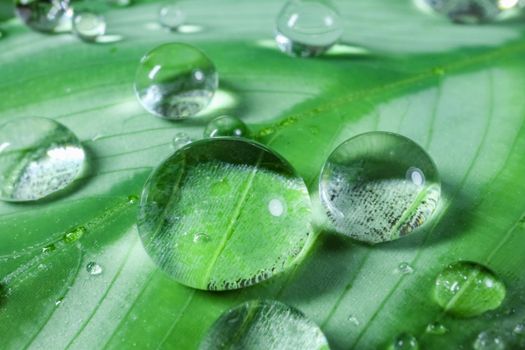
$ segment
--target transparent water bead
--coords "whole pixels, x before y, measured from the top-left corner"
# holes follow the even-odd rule
[[[98,264],[95,262],[89,262],[86,266],[86,270],[89,274],[93,276],[100,275],[103,271],[102,267]]]
[[[179,7],[178,1],[171,1],[167,2],[162,5],[159,11],[159,21],[161,25],[172,30],[175,30],[186,22],[186,15],[184,11],[180,5]]]
[[[15,0],[15,12],[20,19],[30,28],[37,31],[54,33],[67,31],[71,30],[71,19],[72,13],[69,0]]]
[[[398,273],[405,275],[412,274],[414,271],[414,269],[409,263],[405,262],[401,262],[398,266],[398,268],[396,269]]]
[[[504,285],[494,273],[485,267],[476,263],[461,261],[448,266],[437,276],[434,289],[434,297],[437,303],[448,313],[461,317],[471,317],[480,315],[490,310],[494,310],[500,306],[504,299],[506,294],[506,289]]]
[[[211,100],[218,86],[218,75],[212,62],[204,53],[190,45],[179,43],[170,43],[159,46],[147,53],[141,60],[135,79],[135,92],[141,104],[148,112],[167,119],[185,119],[193,116],[206,107]]]
[[[480,333],[479,333],[476,339],[473,344],[473,350],[505,350],[506,346],[502,336],[498,335],[495,331],[485,331]]]
[[[244,303],[239,306],[224,313],[211,327],[201,343],[199,350],[218,350],[222,349],[235,350],[250,350],[269,349],[292,350],[302,349],[315,350],[329,350],[328,342],[319,327],[312,321],[306,318],[300,311],[277,301],[261,301],[257,300]]]
[[[206,127],[204,131],[204,137],[236,136],[239,137],[247,137],[249,134],[248,128],[244,122],[238,118],[228,115],[223,115],[225,116],[220,116],[210,121]]]
[[[448,328],[441,323],[439,322],[433,322],[428,324],[425,330],[426,333],[434,335],[443,335],[447,333],[449,331]]]
[[[183,147],[192,142],[192,140],[189,135],[183,132],[180,132],[174,135],[172,142],[172,146],[174,150],[178,150],[178,149]]]
[[[7,201],[31,201],[40,199],[62,190],[72,183],[84,170],[86,154],[79,140],[71,131],[61,124],[52,120],[43,118],[27,118],[9,122],[0,127],[0,199]]]
[[[74,14],[73,21],[73,32],[82,40],[91,42],[96,41],[100,37],[104,35],[106,31],[106,22],[104,17],[92,12],[80,12]]]
[[[394,339],[390,347],[389,346],[389,350],[417,350],[419,349],[419,345],[417,339],[412,335],[408,333],[401,333]]]
[[[446,16],[454,22],[468,24],[472,24],[494,20],[501,12],[515,8],[517,8],[519,4],[519,0],[424,0],[428,5],[437,12]]]
[[[309,196],[304,182],[284,159],[260,144],[244,138],[210,138],[194,142],[180,149],[156,168],[144,187],[138,218],[139,233],[146,250],[158,266],[182,284],[199,289],[219,290],[236,289],[257,283],[287,269],[300,259],[311,242],[310,227],[311,213]],[[280,199],[282,210],[267,208],[273,199]]]
[[[291,0],[286,3],[277,18],[276,25],[276,42],[281,51],[293,56],[306,57],[318,56],[333,46],[340,38],[343,32],[342,21],[335,8],[328,1],[318,0]]]
[[[407,138],[396,134],[384,132],[371,132],[356,136],[344,142],[334,150],[327,160],[322,170],[320,180],[320,197],[327,214],[337,231],[359,240],[371,243],[375,243],[393,240],[408,235],[425,224],[430,219],[438,204],[441,190],[438,172],[431,158],[419,145]]]
[[[120,7],[126,7],[131,5],[132,4],[132,0],[107,0],[109,4]]]

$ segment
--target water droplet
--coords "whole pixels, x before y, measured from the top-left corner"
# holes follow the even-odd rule
[[[203,52],[189,45],[180,43],[170,43],[159,46],[146,54],[142,59],[135,78],[135,92],[141,104],[148,112],[167,119],[185,119],[193,116],[206,107],[211,100],[218,86],[218,75],[213,64]]]
[[[299,311],[282,303],[268,300],[270,301],[250,301],[222,314],[210,328],[200,345],[199,349],[203,350],[218,349],[303,349],[314,350],[329,349],[328,343],[323,333],[315,323],[307,318]]]
[[[402,333],[395,337],[395,338],[392,343],[392,344],[389,348],[389,350],[418,350],[419,348],[418,342],[416,338],[412,335],[408,333]]]
[[[87,232],[86,228],[82,226],[78,226],[67,232],[64,236],[63,240],[67,243],[72,243],[77,241]]]
[[[90,262],[86,265],[86,269],[89,274],[94,276],[99,275],[103,272],[103,270],[101,266],[95,262]]]
[[[108,4],[109,3],[114,6],[121,7],[126,7],[131,5],[132,4],[132,0],[108,0]]]
[[[462,317],[470,317],[477,316],[491,310],[498,308],[505,297],[506,291],[505,287],[492,271],[483,266],[476,263],[468,262],[460,262],[450,265],[441,272],[437,277],[435,282],[434,295],[436,302],[447,312],[454,315]]]
[[[248,129],[245,123],[238,118],[229,115],[225,115],[216,118],[210,121],[206,127],[204,131],[204,137],[234,136],[241,137],[247,137],[249,133]]]
[[[70,0],[15,0],[15,12],[25,25],[26,25],[32,29],[43,32],[66,32],[71,30],[71,18],[73,13],[70,7]]]
[[[192,139],[187,134],[183,132],[176,133],[172,141],[172,145],[175,151],[191,143]]]
[[[172,30],[176,29],[185,23],[186,19],[186,15],[182,9],[177,2],[168,2],[163,5],[160,9],[159,14],[159,21],[161,25]]]
[[[0,199],[13,202],[37,200],[57,192],[69,186],[81,174],[85,164],[85,152],[78,138],[66,127],[52,120],[43,118],[26,118],[9,122],[0,127]]]
[[[196,243],[205,243],[210,241],[211,240],[209,236],[207,234],[203,233],[196,233],[193,237],[193,242]]]
[[[50,244],[42,248],[42,253],[48,253],[53,251],[56,250],[56,246],[54,244]]]
[[[429,323],[426,328],[426,333],[432,334],[435,335],[442,335],[448,332],[448,329],[442,324],[438,322],[431,322],[433,323]]]
[[[360,324],[360,322],[356,316],[352,315],[351,314],[348,318],[348,321],[354,325],[357,326],[361,325]]]
[[[414,272],[414,268],[408,263],[406,262],[402,262],[398,265],[397,272],[402,274],[405,275],[411,274]]]
[[[134,204],[138,202],[139,198],[137,195],[129,195],[127,199],[129,204]]]
[[[55,301],[55,305],[58,306],[63,302],[63,298],[64,297],[60,298]]]
[[[384,132],[369,132],[352,138],[344,142],[335,149],[324,165],[320,179],[320,197],[327,214],[337,231],[359,240],[374,243],[389,241],[408,235],[428,222],[435,210],[439,201],[441,189],[438,172],[431,158],[419,145],[407,138],[396,134]]]
[[[494,20],[502,11],[512,9],[517,7],[519,2],[518,0],[425,0],[426,4],[431,8],[437,12],[448,17],[451,21],[466,24],[474,24]]]
[[[312,0],[290,0],[285,5],[278,16],[276,23],[276,42],[281,51],[293,56],[308,57],[320,55],[331,47],[338,41],[341,36],[343,31],[341,19],[334,6],[326,1]]]
[[[221,290],[242,288],[265,280],[295,263],[303,250],[309,246],[311,212],[309,196],[304,182],[287,162],[270,150],[256,142],[241,138],[209,138],[194,142],[176,152],[155,170],[145,185],[138,215],[138,229],[146,251],[158,266],[182,284],[200,289]],[[205,245],[193,243],[195,233],[204,233],[212,238]],[[286,213],[286,220],[270,220],[272,213],[277,215]],[[241,260],[247,262],[237,269],[230,268]],[[268,205],[272,199],[277,199],[279,203]],[[174,254],[174,243],[179,244]]]
[[[502,337],[496,333],[492,331],[484,331],[479,334],[473,344],[473,348],[476,350],[505,350],[505,343]]]
[[[517,335],[521,335],[525,334],[525,322],[520,322],[522,323],[517,323],[513,329],[513,333]]]
[[[83,40],[91,42],[104,35],[106,31],[106,22],[104,17],[94,13],[90,12],[80,12],[74,14],[73,21],[73,31],[77,36]]]
[[[277,198],[274,198],[269,201],[268,205],[268,209],[271,215],[277,217],[278,217],[282,216],[285,211],[285,205],[281,199]]]

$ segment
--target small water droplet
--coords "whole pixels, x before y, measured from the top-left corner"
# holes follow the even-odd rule
[[[42,253],[48,253],[53,251],[56,250],[56,246],[54,244],[50,244],[42,248]]]
[[[228,194],[231,190],[231,187],[229,182],[226,177],[212,184],[211,191],[211,195],[216,196],[220,196]]]
[[[3,179],[0,183],[0,199],[14,202],[38,200],[65,189],[79,177],[84,169],[86,156],[83,148],[79,140],[69,129],[53,120],[42,118],[26,118],[12,121],[0,126],[0,155],[2,160],[0,164],[0,175]]]
[[[86,265],[86,269],[89,274],[94,276],[99,275],[103,272],[103,270],[101,266],[95,262],[90,262]]]
[[[245,123],[238,118],[229,115],[225,115],[216,118],[210,121],[206,127],[204,131],[204,137],[216,137],[225,136],[246,137],[250,134]]]
[[[71,30],[71,19],[73,12],[70,6],[70,0],[33,0],[29,1],[25,0],[15,0],[15,12],[25,25],[26,25],[32,29],[43,32],[66,32]]]
[[[281,199],[277,198],[274,198],[269,201],[268,205],[268,209],[271,215],[277,217],[279,217],[283,215],[285,211],[285,205]]]
[[[192,46],[181,43],[169,43],[157,47],[146,54],[141,61],[135,77],[135,91],[141,105],[149,112],[160,117],[170,119],[185,119],[193,116],[209,105],[218,85],[218,75],[214,65],[204,53]]]
[[[285,5],[278,16],[276,22],[276,35],[275,39],[279,48],[285,53],[293,56],[306,57],[310,57],[320,55],[334,45],[340,38],[343,31],[341,19],[334,6],[327,1],[303,0],[290,0]]]
[[[72,243],[77,241],[87,232],[86,228],[82,226],[79,226],[72,229],[65,234],[63,240],[67,243]]]
[[[174,30],[183,25],[186,20],[186,15],[181,7],[177,2],[168,2],[163,5],[160,9],[159,14],[159,21],[161,25],[172,30]]]
[[[55,305],[58,306],[63,302],[63,298],[64,297],[60,298],[55,301]]]
[[[104,35],[106,31],[106,22],[104,17],[95,13],[89,12],[80,12],[74,14],[73,21],[73,32],[81,39],[85,41],[91,42],[96,41],[96,39]]]
[[[404,275],[412,274],[414,271],[414,269],[409,263],[405,262],[401,262],[398,266],[398,268],[396,269],[398,273],[400,273]]]
[[[411,140],[400,135],[384,132],[368,132],[354,137],[344,142],[334,150],[325,163],[320,178],[320,198],[327,214],[337,231],[359,240],[371,243],[390,241],[411,234],[429,221],[437,207],[441,192],[441,188],[438,171],[430,156],[417,144]]]
[[[476,339],[473,344],[473,348],[476,350],[505,350],[505,343],[502,337],[496,333],[492,331],[485,331],[480,333],[479,333]]]
[[[448,328],[445,327],[442,323],[438,322],[431,322],[433,323],[429,323],[426,328],[426,333],[432,334],[435,335],[442,335],[448,332]]]
[[[419,348],[418,342],[416,338],[412,335],[408,333],[402,333],[397,336],[394,339],[392,344],[389,348],[389,350],[418,350]]]
[[[360,324],[360,322],[357,317],[353,315],[349,315],[348,320],[350,323],[356,326],[359,326]]]
[[[139,201],[139,197],[136,195],[129,195],[127,199],[128,203],[130,204],[134,204],[138,202]]]
[[[525,334],[525,322],[519,322],[521,323],[517,323],[513,329],[513,333],[517,335],[521,335]]]
[[[462,261],[448,266],[436,277],[434,292],[434,297],[437,303],[447,312],[454,315],[464,317],[470,317],[477,316],[491,310],[498,308],[505,297],[506,292],[506,288],[493,272],[483,266],[476,263]]]
[[[191,143],[193,141],[192,140],[187,134],[183,132],[176,133],[172,141],[172,146],[174,150],[177,150]]]
[[[209,236],[207,234],[203,233],[198,233],[194,235],[193,240],[194,243],[205,243],[210,241],[211,240]]]
[[[112,6],[122,7],[126,7],[131,5],[132,4],[132,0],[107,0],[109,4],[114,5]]]

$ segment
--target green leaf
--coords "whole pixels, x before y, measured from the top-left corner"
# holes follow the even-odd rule
[[[51,201],[27,204],[0,203],[0,272],[3,295],[0,304],[0,336],[4,348],[165,348],[196,349],[207,329],[224,311],[252,298],[276,299],[296,307],[321,327],[333,349],[374,349],[387,347],[396,336],[405,331],[415,335],[423,349],[469,348],[479,332],[493,329],[504,336],[509,348],[518,348],[521,340],[510,332],[525,316],[522,295],[524,289],[525,201],[525,140],[523,95],[525,39],[523,26],[517,20],[480,26],[461,26],[420,12],[409,0],[359,0],[338,2],[346,25],[342,44],[317,59],[295,59],[279,53],[273,42],[273,23],[282,1],[193,0],[191,24],[202,26],[202,31],[187,34],[163,31],[156,23],[157,3],[141,2],[124,9],[112,8],[105,13],[110,33],[124,35],[124,41],[103,45],[88,45],[69,35],[44,35],[30,31],[14,19],[1,23],[7,37],[0,39],[0,116],[2,122],[29,116],[42,116],[58,120],[77,134],[88,151],[93,169],[70,194]],[[226,293],[203,292],[184,287],[160,271],[145,252],[136,228],[137,204],[130,197],[139,195],[151,170],[172,153],[171,140],[181,130],[198,139],[210,117],[226,113],[240,116],[261,142],[278,152],[296,168],[309,187],[315,205],[318,172],[331,151],[345,139],[370,130],[394,131],[418,142],[433,158],[441,175],[443,199],[433,222],[424,231],[394,242],[371,247],[328,232],[318,232],[316,241],[300,267],[252,288]],[[212,105],[201,117],[176,124],[146,114],[134,97],[132,84],[141,55],[160,44],[173,41],[187,42],[203,50],[214,61],[220,76],[220,89]],[[475,318],[463,319],[447,315],[431,298],[436,275],[446,266],[459,260],[478,262],[493,271],[505,285],[508,293],[501,308]],[[428,323],[439,322],[451,330],[442,336],[424,333]],[[94,260],[104,269],[100,275],[91,276],[85,266]],[[408,262],[415,271],[409,275],[395,272],[400,262]],[[65,242],[63,236],[81,227],[85,232],[76,240]]]

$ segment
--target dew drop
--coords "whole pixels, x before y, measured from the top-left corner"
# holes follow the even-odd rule
[[[210,121],[206,127],[204,131],[204,137],[236,136],[237,137],[247,137],[249,133],[248,129],[245,123],[238,118],[229,115],[225,115],[216,118]]]
[[[174,135],[172,142],[172,146],[174,150],[177,150],[191,143],[192,142],[191,138],[187,134],[183,132],[180,132]]]
[[[50,244],[42,248],[42,253],[48,253],[56,250],[56,246],[54,244]]]
[[[159,21],[161,25],[172,30],[175,30],[186,22],[186,15],[182,9],[177,2],[170,1],[166,3],[160,8],[159,13]]]
[[[400,135],[384,132],[371,132],[356,136],[344,142],[334,150],[324,165],[320,179],[320,197],[327,214],[337,231],[362,241],[376,243],[393,240],[410,234],[430,220],[437,206],[440,196],[441,188],[438,172],[431,158],[421,147],[411,140]]]
[[[55,301],[55,305],[58,306],[63,302],[63,298],[60,298]]]
[[[476,263],[462,261],[448,266],[437,276],[434,288],[434,297],[437,303],[447,312],[456,316],[465,317],[471,317],[480,315],[490,310],[493,310],[499,307],[505,297],[506,291],[504,284],[500,281],[494,273],[487,268]]]
[[[290,0],[285,5],[278,16],[276,22],[276,42],[281,51],[292,56],[307,57],[318,56],[333,46],[340,38],[343,31],[341,18],[334,7],[326,1],[314,0]]]
[[[390,347],[389,346],[389,350],[418,350],[419,348],[418,342],[416,338],[412,335],[408,333],[402,333],[397,336],[394,339]]]
[[[132,0],[107,0],[109,4],[114,5],[112,6],[123,7],[127,7],[131,5],[132,4]]]
[[[412,274],[414,272],[414,268],[408,263],[406,262],[402,262],[398,265],[397,272],[404,275]]]
[[[198,233],[193,236],[193,242],[196,243],[206,243],[210,241],[211,240],[209,236],[207,234],[203,233]]]
[[[306,185],[287,162],[272,151],[256,142],[242,138],[223,138],[209,138],[194,142],[176,152],[157,167],[146,183],[140,203],[137,223],[140,236],[146,251],[158,266],[182,284],[199,289],[218,290],[237,289],[258,283],[296,263],[301,254],[311,243],[310,236],[311,206]],[[196,234],[206,233],[211,239],[204,244],[193,244]],[[269,220],[272,214],[286,216],[286,220]],[[270,205],[272,199],[278,200]],[[247,262],[239,265],[239,261]]]
[[[87,232],[86,228],[82,226],[78,226],[69,231],[64,235],[63,239],[65,243],[73,243],[77,241]]]
[[[519,0],[424,0],[428,6],[437,12],[447,17],[453,22],[465,24],[478,24],[476,23],[491,21],[497,18],[502,11],[510,10],[519,6]]]
[[[38,200],[55,193],[69,186],[83,171],[86,157],[85,152],[78,138],[66,127],[52,120],[43,118],[26,118],[9,122],[0,127],[0,199],[15,202]]]
[[[348,321],[352,324],[356,326],[359,326],[360,324],[360,322],[356,316],[352,315],[351,314],[348,318]]]
[[[266,301],[250,301],[222,314],[210,328],[201,343],[199,349],[203,350],[250,349],[295,349],[324,350],[329,348],[328,343],[323,333],[315,323],[308,319],[299,311],[280,302],[268,300]]]
[[[86,270],[89,274],[94,276],[99,275],[103,272],[103,270],[101,266],[98,263],[94,262],[89,262],[86,266]]]
[[[135,91],[139,101],[147,111],[157,116],[168,119],[185,119],[193,116],[206,107],[210,102],[218,86],[218,76],[214,65],[204,53],[192,46],[181,43],[169,43],[157,47],[146,54],[142,59],[136,73],[135,82]]]
[[[104,35],[106,31],[106,22],[104,17],[95,13],[89,12],[80,12],[74,14],[73,21],[73,32],[81,39],[85,41],[92,42],[96,41],[100,37]]]
[[[442,323],[438,322],[433,322],[428,324],[425,331],[426,331],[426,333],[434,335],[442,335],[447,333],[448,332],[448,328],[445,327]]]
[[[130,204],[134,204],[138,202],[139,198],[137,195],[129,195],[127,199],[128,203]]]
[[[517,323],[513,329],[513,333],[517,335],[521,335],[525,334],[525,322],[519,322],[521,323]]]
[[[70,0],[15,0],[15,13],[22,21],[26,25],[32,29],[37,31],[54,33],[71,31],[71,19],[73,12],[70,6]]]
[[[486,331],[479,333],[476,339],[473,344],[474,350],[504,350],[506,346],[503,338],[496,333],[492,331]]]

